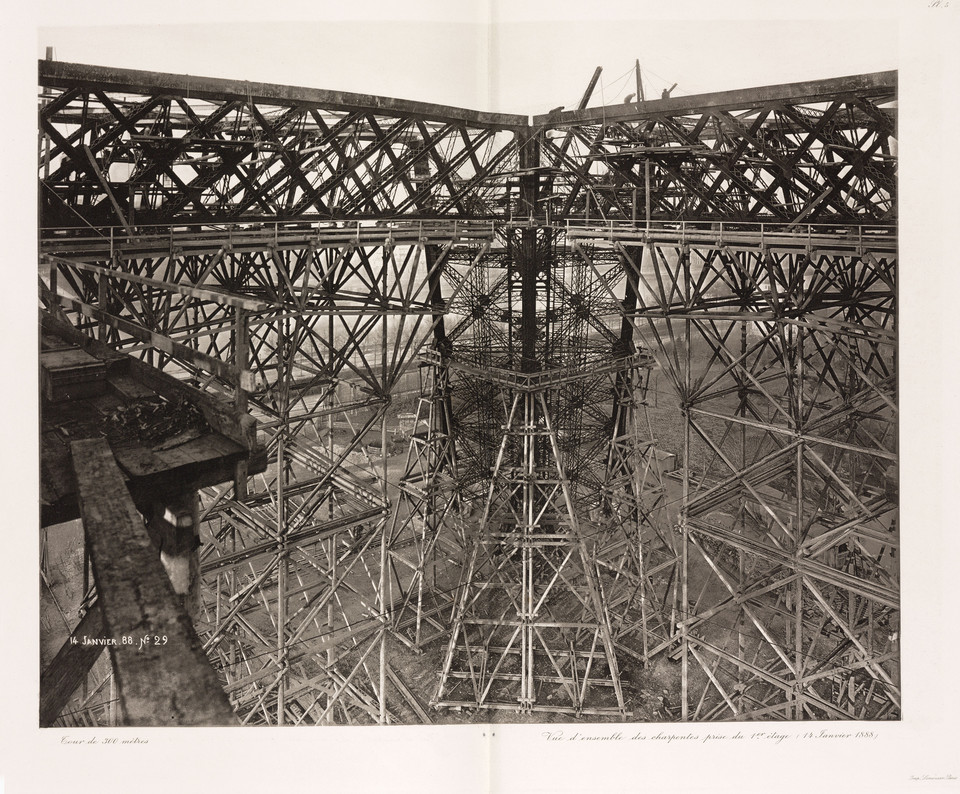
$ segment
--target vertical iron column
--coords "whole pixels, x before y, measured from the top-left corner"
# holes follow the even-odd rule
[[[638,299],[639,269],[642,264],[643,246],[631,246],[626,250],[627,256],[624,268],[626,285],[622,306],[624,315],[621,322],[620,337],[613,351],[614,355],[621,356],[631,355],[636,352],[636,343],[634,339],[634,324],[630,318],[636,312]],[[625,412],[617,412],[616,395],[625,393],[632,386],[639,387],[640,383],[630,384],[631,369],[626,368],[618,374],[615,395],[614,415],[618,417],[618,422],[614,429],[615,437],[619,437],[627,432],[627,416]],[[628,264],[635,263],[636,271]]]
[[[535,169],[540,165],[540,143],[529,126],[520,132],[520,204],[521,216],[529,218],[529,226],[521,230],[521,260],[518,267],[521,283],[521,372],[537,372],[541,367],[536,350],[537,320],[537,282],[539,267],[539,259],[537,253],[537,228],[535,218],[539,176]]]
[[[435,245],[423,245],[427,269],[427,277],[429,293],[428,300],[432,308],[435,322],[433,344],[440,357],[440,367],[434,370],[434,378],[433,391],[437,391],[438,385],[447,383],[448,379],[445,371],[452,351],[452,346],[447,336],[444,318],[445,309],[441,284],[441,269],[438,265],[440,247]],[[451,412],[449,390],[443,390],[444,409],[438,418],[441,423],[440,431],[445,437],[450,431],[446,421]]]
[[[519,701],[521,711],[531,711],[535,701],[533,674],[534,669],[533,536],[537,520],[537,492],[535,484],[538,454],[538,438],[534,435],[537,418],[536,404],[532,394],[524,394],[524,424],[522,469],[524,477],[522,492],[522,519],[520,544],[522,561],[521,606],[518,616],[522,624],[521,637],[521,689]],[[539,164],[539,142],[528,126],[520,135],[520,205],[522,216],[529,218],[529,225],[521,231],[519,274],[521,283],[521,371],[526,373],[535,372],[542,368],[536,349],[537,321],[538,271],[536,209],[539,175],[535,169]]]

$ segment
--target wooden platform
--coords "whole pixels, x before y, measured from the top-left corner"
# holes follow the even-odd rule
[[[265,470],[266,456],[256,443],[256,421],[224,400],[217,399],[131,357],[116,352],[48,315],[42,315],[40,356],[43,393],[41,411],[41,525],[46,526],[80,517],[69,449],[72,442],[85,439],[106,439],[136,503],[158,493],[194,490],[234,480],[239,467],[253,473]]]

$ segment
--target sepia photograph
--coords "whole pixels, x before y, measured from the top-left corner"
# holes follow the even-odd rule
[[[493,0],[454,12],[429,3],[355,19],[345,14],[226,18],[46,17],[33,28],[34,109],[24,141],[36,140],[36,217],[35,329],[35,412],[22,442],[36,447],[38,547],[26,543],[24,568],[40,570],[34,641],[38,660],[30,729],[42,744],[145,744],[198,734],[151,729],[278,726],[296,731],[226,731],[244,743],[280,735],[300,749],[346,735],[412,747],[433,735],[476,756],[484,778],[343,788],[360,791],[683,791],[687,782],[609,777],[634,752],[682,760],[788,751],[870,757],[875,781],[887,743],[917,736],[909,717],[926,708],[901,677],[930,647],[931,602],[948,633],[955,621],[939,592],[956,542],[922,542],[938,569],[908,608],[900,592],[918,558],[901,546],[901,458],[905,427],[924,419],[910,395],[920,357],[902,347],[901,310],[916,306],[916,273],[928,265],[910,242],[926,230],[899,195],[918,195],[898,170],[904,130],[915,130],[917,52],[895,2],[874,15],[737,17],[655,18],[655,13],[536,13]],[[511,768],[586,742],[623,755],[592,783],[541,780],[523,785]],[[938,765],[920,764],[888,789],[956,788],[960,767],[932,745]],[[904,506],[905,539],[945,537],[909,505]],[[954,22],[955,10],[944,0],[916,7]],[[948,101],[940,63],[929,72],[936,97]],[[945,463],[927,482],[951,480]],[[745,790],[726,777],[713,790]],[[901,284],[899,251],[911,260]]]

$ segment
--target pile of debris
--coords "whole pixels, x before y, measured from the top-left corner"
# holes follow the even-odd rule
[[[104,418],[104,430],[109,440],[136,440],[144,445],[152,445],[160,441],[187,435],[197,437],[208,430],[207,422],[197,407],[182,397],[170,400],[157,396],[152,396],[122,405],[111,411]]]

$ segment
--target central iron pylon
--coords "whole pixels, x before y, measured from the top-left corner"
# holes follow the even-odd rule
[[[528,118],[326,91],[40,62],[40,304],[74,327],[230,401],[258,419],[268,470],[201,494],[203,603],[197,627],[240,720],[247,724],[431,721],[432,705],[630,719],[641,670],[659,660],[678,669],[679,709],[664,715],[688,720],[897,718],[900,714],[896,398],[896,74],[888,73],[588,109]],[[429,691],[413,692],[391,648],[438,656]],[[394,432],[405,421],[406,454],[400,464]]]
[[[462,505],[465,479],[471,487],[471,518],[461,538],[465,560],[452,605],[452,622],[435,705],[624,716],[627,710],[620,680],[617,644],[634,632],[630,622],[641,623],[643,570],[641,529],[649,529],[661,490],[639,443],[635,422],[652,359],[629,350],[632,344],[609,328],[610,315],[620,319],[582,261],[557,247],[552,233],[521,228],[508,230],[500,268],[490,268],[479,300],[434,368],[451,384],[452,432]]]

